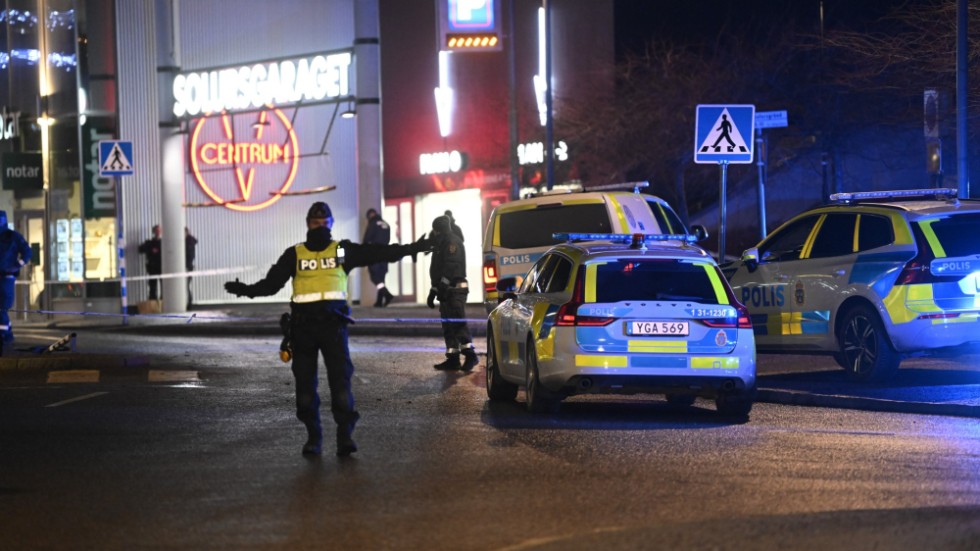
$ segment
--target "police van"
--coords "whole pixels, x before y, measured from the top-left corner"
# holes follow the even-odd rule
[[[785,223],[726,270],[737,298],[749,309],[759,351],[831,354],[853,379],[876,382],[893,376],[903,358],[910,354],[980,350],[980,201],[958,199],[956,189],[923,189],[834,194],[830,204],[805,211]]]
[[[511,276],[523,276],[546,251],[555,244],[552,234],[565,233],[685,234],[689,233],[679,217],[665,200],[655,196],[640,193],[640,189],[650,186],[647,181],[589,188],[585,191],[557,190],[501,204],[495,208],[489,218],[483,243],[483,271],[484,305],[488,313],[498,305],[497,280]],[[708,236],[703,226],[697,225],[691,229],[699,242]]]

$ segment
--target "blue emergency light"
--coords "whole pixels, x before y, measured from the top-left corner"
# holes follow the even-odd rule
[[[689,243],[693,243],[698,240],[695,236],[688,234],[642,234],[638,233],[632,234],[598,233],[553,233],[552,237],[559,241],[606,241],[614,243],[631,244],[635,244],[660,241],[679,241]]]
[[[919,189],[903,190],[837,193],[830,195],[830,200],[834,202],[846,202],[864,200],[871,200],[892,199],[916,197],[941,197],[956,198],[959,190],[950,188],[936,188],[934,189]]]

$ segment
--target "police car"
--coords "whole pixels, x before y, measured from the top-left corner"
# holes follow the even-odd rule
[[[980,202],[957,199],[955,189],[925,189],[884,192],[846,193],[831,195],[832,204],[811,209],[787,221],[726,271],[738,299],[749,308],[759,351],[830,353],[856,380],[879,381],[893,377],[904,355],[980,344]]]
[[[683,234],[688,232],[681,220],[665,200],[655,196],[640,193],[640,189],[650,186],[648,182],[635,182],[594,187],[587,191],[557,190],[505,203],[494,209],[487,224],[483,247],[483,272],[484,304],[488,313],[499,303],[499,296],[495,286],[499,279],[514,276],[523,276],[528,270],[554,243],[552,235],[558,232],[606,233]],[[700,240],[708,236],[703,226],[693,226],[692,231]]]
[[[497,282],[498,290],[507,298],[488,315],[486,387],[492,401],[514,401],[520,387],[524,387],[527,407],[531,412],[556,411],[564,397],[587,393],[641,393],[664,394],[671,405],[691,406],[697,397],[713,399],[722,414],[744,417],[751,411],[756,381],[755,345],[747,310],[738,302],[712,257],[691,242],[696,238],[686,235],[556,234],[556,238],[569,241],[549,249],[536,261],[518,288],[514,275]]]

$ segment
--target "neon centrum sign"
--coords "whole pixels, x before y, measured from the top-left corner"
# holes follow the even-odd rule
[[[229,209],[247,212],[260,210],[274,204],[292,184],[298,168],[299,158],[298,140],[290,121],[279,109],[271,107],[260,112],[234,115],[226,113],[200,118],[194,127],[190,140],[190,152],[191,168],[197,183],[211,199]],[[257,170],[261,175],[256,178]]]
[[[348,96],[352,53],[346,52],[317,55],[295,59],[258,63],[240,67],[224,68],[176,75],[173,84],[174,105],[173,112],[177,117],[194,116],[201,114],[259,109],[268,105],[284,105],[302,101],[309,102]]]

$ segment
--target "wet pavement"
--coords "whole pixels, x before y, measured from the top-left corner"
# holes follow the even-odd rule
[[[759,355],[758,401],[790,405],[922,414],[980,417],[980,358],[973,356],[957,361],[954,369],[921,368],[921,362],[906,361],[893,382],[878,384],[857,383],[848,380],[842,369],[821,369],[807,356]],[[216,336],[239,335],[281,335],[278,318],[289,309],[285,303],[252,303],[195,308],[187,313],[127,316],[124,324],[122,316],[104,314],[82,315],[59,315],[21,314],[14,321],[15,327],[53,330],[66,336],[90,331],[156,335],[199,335]],[[0,360],[0,375],[12,372],[87,369],[91,366],[123,368],[153,366],[154,358],[127,354],[116,351],[72,350],[69,341],[59,351],[43,352],[53,342],[19,339],[12,349],[8,346]],[[354,306],[352,312],[355,323],[349,326],[351,335],[386,335],[440,337],[441,329],[438,312],[423,305],[394,303],[385,308]],[[466,318],[474,337],[486,337],[486,315],[482,304],[468,304]],[[814,364],[813,369],[784,370],[780,365]],[[818,365],[829,365],[824,358]]]

